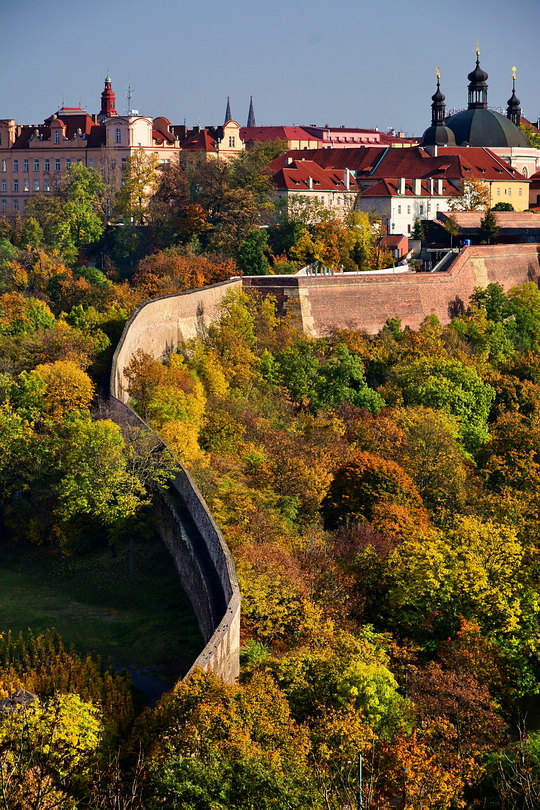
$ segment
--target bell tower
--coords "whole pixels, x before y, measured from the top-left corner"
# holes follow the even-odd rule
[[[101,109],[97,119],[101,124],[104,119],[116,116],[118,115],[115,105],[116,101],[115,93],[112,89],[112,84],[110,76],[106,76],[104,89],[101,95]]]

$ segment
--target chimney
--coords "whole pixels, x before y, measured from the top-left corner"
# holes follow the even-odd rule
[[[439,195],[443,195],[443,180],[441,179],[437,179],[436,183],[437,189],[437,194]]]
[[[430,196],[433,196],[434,192],[434,180],[433,178],[429,178],[429,192]]]
[[[313,189],[313,178],[310,176],[309,175],[307,179],[308,187],[309,189]]]
[[[398,181],[398,194],[403,195],[405,194],[405,178],[399,178]]]
[[[414,179],[413,182],[413,192],[415,196],[421,196],[421,179]]]
[[[347,168],[345,168],[344,173],[344,184],[348,192],[350,189],[350,170]]]

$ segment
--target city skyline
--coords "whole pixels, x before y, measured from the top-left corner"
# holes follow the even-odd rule
[[[45,6],[31,0],[25,6],[4,4],[2,42],[3,77],[0,89],[0,118],[12,118],[22,124],[37,124],[61,106],[80,106],[97,114],[106,73],[111,74],[119,115],[127,110],[126,90],[132,88],[131,106],[142,115],[167,117],[172,123],[204,126],[222,123],[228,96],[233,118],[244,127],[252,95],[258,125],[311,124],[400,130],[418,136],[429,126],[436,67],[441,67],[441,86],[449,109],[467,107],[467,74],[474,66],[476,41],[480,42],[482,67],[489,73],[489,106],[504,109],[512,88],[511,69],[517,65],[517,91],[525,117],[535,121],[540,113],[540,101],[534,63],[535,35],[540,18],[536,0],[516,0],[512,7],[514,22],[509,21],[507,7],[496,7],[482,0],[472,6],[461,0],[435,11],[427,0],[415,0],[405,8],[396,0],[388,0],[384,7],[339,0],[330,8],[322,0],[266,3],[232,0],[226,5],[210,0],[203,6],[164,0],[153,12],[120,0],[98,0],[83,8],[63,0],[53,0]]]

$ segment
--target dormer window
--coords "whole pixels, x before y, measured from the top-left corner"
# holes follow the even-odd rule
[[[55,141],[54,139],[55,144],[59,144],[60,142],[60,132],[61,131],[57,130],[55,132]]]
[[[115,134],[115,140],[117,144],[120,144],[121,142],[121,129],[119,128],[117,128]]]

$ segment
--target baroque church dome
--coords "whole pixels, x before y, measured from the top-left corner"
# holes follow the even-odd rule
[[[526,135],[519,128],[520,114],[519,101],[515,95],[515,77],[513,94],[509,102],[507,117],[489,109],[487,103],[488,74],[480,67],[478,49],[477,52],[476,66],[468,75],[468,108],[445,119],[444,97],[440,91],[438,79],[436,92],[432,99],[432,126],[425,131],[422,144],[450,145],[478,147],[525,147],[529,145]]]

